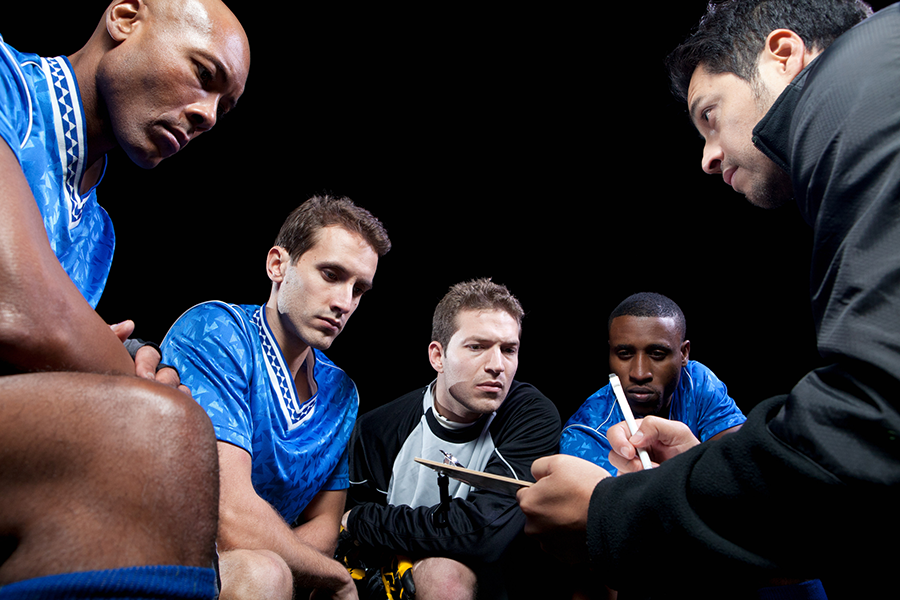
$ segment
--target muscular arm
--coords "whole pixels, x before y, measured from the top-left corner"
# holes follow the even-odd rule
[[[299,587],[338,589],[351,583],[347,569],[322,552],[335,542],[328,542],[323,531],[323,524],[330,520],[337,524],[341,514],[335,507],[343,493],[327,493],[321,499],[318,495],[308,509],[311,527],[293,529],[283,520],[278,512],[254,491],[251,479],[251,456],[243,449],[225,442],[219,442],[220,478],[220,509],[219,546],[222,551],[237,549],[265,549],[277,553],[288,564]]]
[[[0,360],[21,371],[56,370],[134,374],[134,365],[118,338],[88,304],[60,265],[49,244],[41,216],[18,162],[6,143],[0,143],[0,239]]]

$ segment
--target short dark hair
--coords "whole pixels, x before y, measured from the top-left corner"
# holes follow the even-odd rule
[[[670,317],[675,319],[676,325],[680,331],[682,341],[686,340],[686,319],[680,307],[668,297],[657,293],[644,292],[631,295],[620,303],[611,313],[608,320],[608,332],[614,318],[625,316],[660,318]]]
[[[450,339],[458,328],[456,317],[462,310],[501,310],[506,312],[515,319],[521,332],[521,324],[524,312],[518,299],[510,293],[504,285],[493,283],[490,278],[482,278],[454,284],[437,305],[432,319],[432,340],[440,343],[442,348],[446,349]]]
[[[695,32],[669,55],[666,60],[673,91],[681,100],[686,101],[688,88],[693,73],[700,64],[711,74],[732,73],[744,80],[753,83],[756,78],[758,60],[769,33],[777,29],[787,29],[796,33],[810,49],[823,50],[842,34],[872,14],[871,6],[860,0],[722,0],[708,3],[706,14],[701,20]]]
[[[304,202],[289,215],[281,228],[275,241],[275,245],[285,248],[294,262],[317,242],[319,229],[330,226],[339,226],[362,236],[379,256],[384,256],[392,247],[386,231],[381,222],[368,211],[356,205],[348,198],[340,196],[316,195]]]

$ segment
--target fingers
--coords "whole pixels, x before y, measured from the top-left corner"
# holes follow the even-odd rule
[[[180,386],[180,378],[178,372],[173,368],[169,367],[165,367],[155,372],[155,380],[166,385],[177,388]]]
[[[626,461],[636,458],[636,450],[632,440],[632,436],[628,428],[626,423],[623,421],[614,425],[607,430],[607,438],[613,451],[610,456],[611,463],[613,454],[617,454]],[[642,420],[638,420],[637,423],[641,426]]]
[[[135,372],[137,376],[147,379],[156,380],[156,369],[161,359],[159,352],[151,346],[143,346],[135,353]],[[181,381],[176,381],[173,387],[179,383]]]
[[[638,421],[638,431],[633,435],[629,435],[627,427],[624,423],[619,423],[608,429],[607,436],[613,450],[609,456],[610,463],[617,468],[620,474],[642,470],[640,462],[636,457],[636,451],[640,449],[647,450],[655,466],[683,452],[700,443],[687,425],[678,421],[672,421],[653,416],[649,416]]]
[[[114,332],[121,342],[123,342],[131,336],[135,328],[134,322],[130,320],[126,320],[120,323],[110,325],[111,330]]]
[[[175,388],[191,397],[190,389],[180,383],[180,377],[177,371],[171,367],[163,367],[157,371],[161,358],[159,352],[151,346],[144,346],[138,350],[135,356],[135,374],[139,377],[156,381],[165,385]]]

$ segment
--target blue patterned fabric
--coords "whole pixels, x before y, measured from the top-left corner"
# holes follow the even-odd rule
[[[211,568],[176,566],[144,566],[109,570],[68,573],[19,581],[0,588],[0,600],[84,600],[98,598],[110,600],[144,600],[164,598],[170,600],[214,600],[218,594],[215,571]]]
[[[0,135],[18,159],[42,215],[51,247],[65,270],[92,307],[96,307],[105,286],[112,260],[115,240],[112,224],[105,210],[97,204],[95,187],[82,196],[79,191],[87,160],[86,126],[76,79],[66,57],[43,58],[36,55],[20,53],[4,43],[0,36]]]
[[[314,496],[321,490],[338,490],[348,488],[347,444],[358,412],[358,394],[354,382],[318,350],[313,350],[315,391],[306,403],[299,403],[293,378],[284,362],[284,357],[266,321],[264,307],[207,302],[190,309],[172,327],[162,344],[163,362],[177,367],[182,381],[211,418],[218,439],[246,450],[252,457],[252,480],[257,493],[276,508],[288,523],[293,523]]]
[[[681,378],[671,400],[669,418],[686,424],[698,439],[703,442],[727,429],[744,423],[746,418],[728,394],[726,386],[706,367],[697,361],[690,361],[682,369]],[[564,426],[560,441],[560,453],[581,457],[595,463],[614,475],[618,472],[609,462],[608,458],[611,448],[606,436],[608,428],[625,419],[609,383],[587,399]]]

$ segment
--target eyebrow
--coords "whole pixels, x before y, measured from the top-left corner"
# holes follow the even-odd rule
[[[673,352],[673,349],[666,345],[662,344],[653,343],[648,345],[642,348],[648,351],[658,350],[662,350],[668,352]],[[614,351],[623,350],[627,350],[636,351],[638,347],[633,344],[618,344],[612,347]]]
[[[471,335],[463,340],[463,343],[473,342],[489,344],[498,344],[502,346],[511,346],[520,347],[520,339],[511,340],[507,339],[497,339],[483,336],[479,333]]]
[[[652,351],[657,350],[661,350],[667,352],[671,352],[674,350],[667,345],[659,344],[651,344],[646,347],[646,349]]]
[[[694,98],[693,102],[689,105],[689,117],[694,127],[700,129],[697,125],[697,119],[695,118],[695,114],[703,98],[704,97],[700,96]]]

